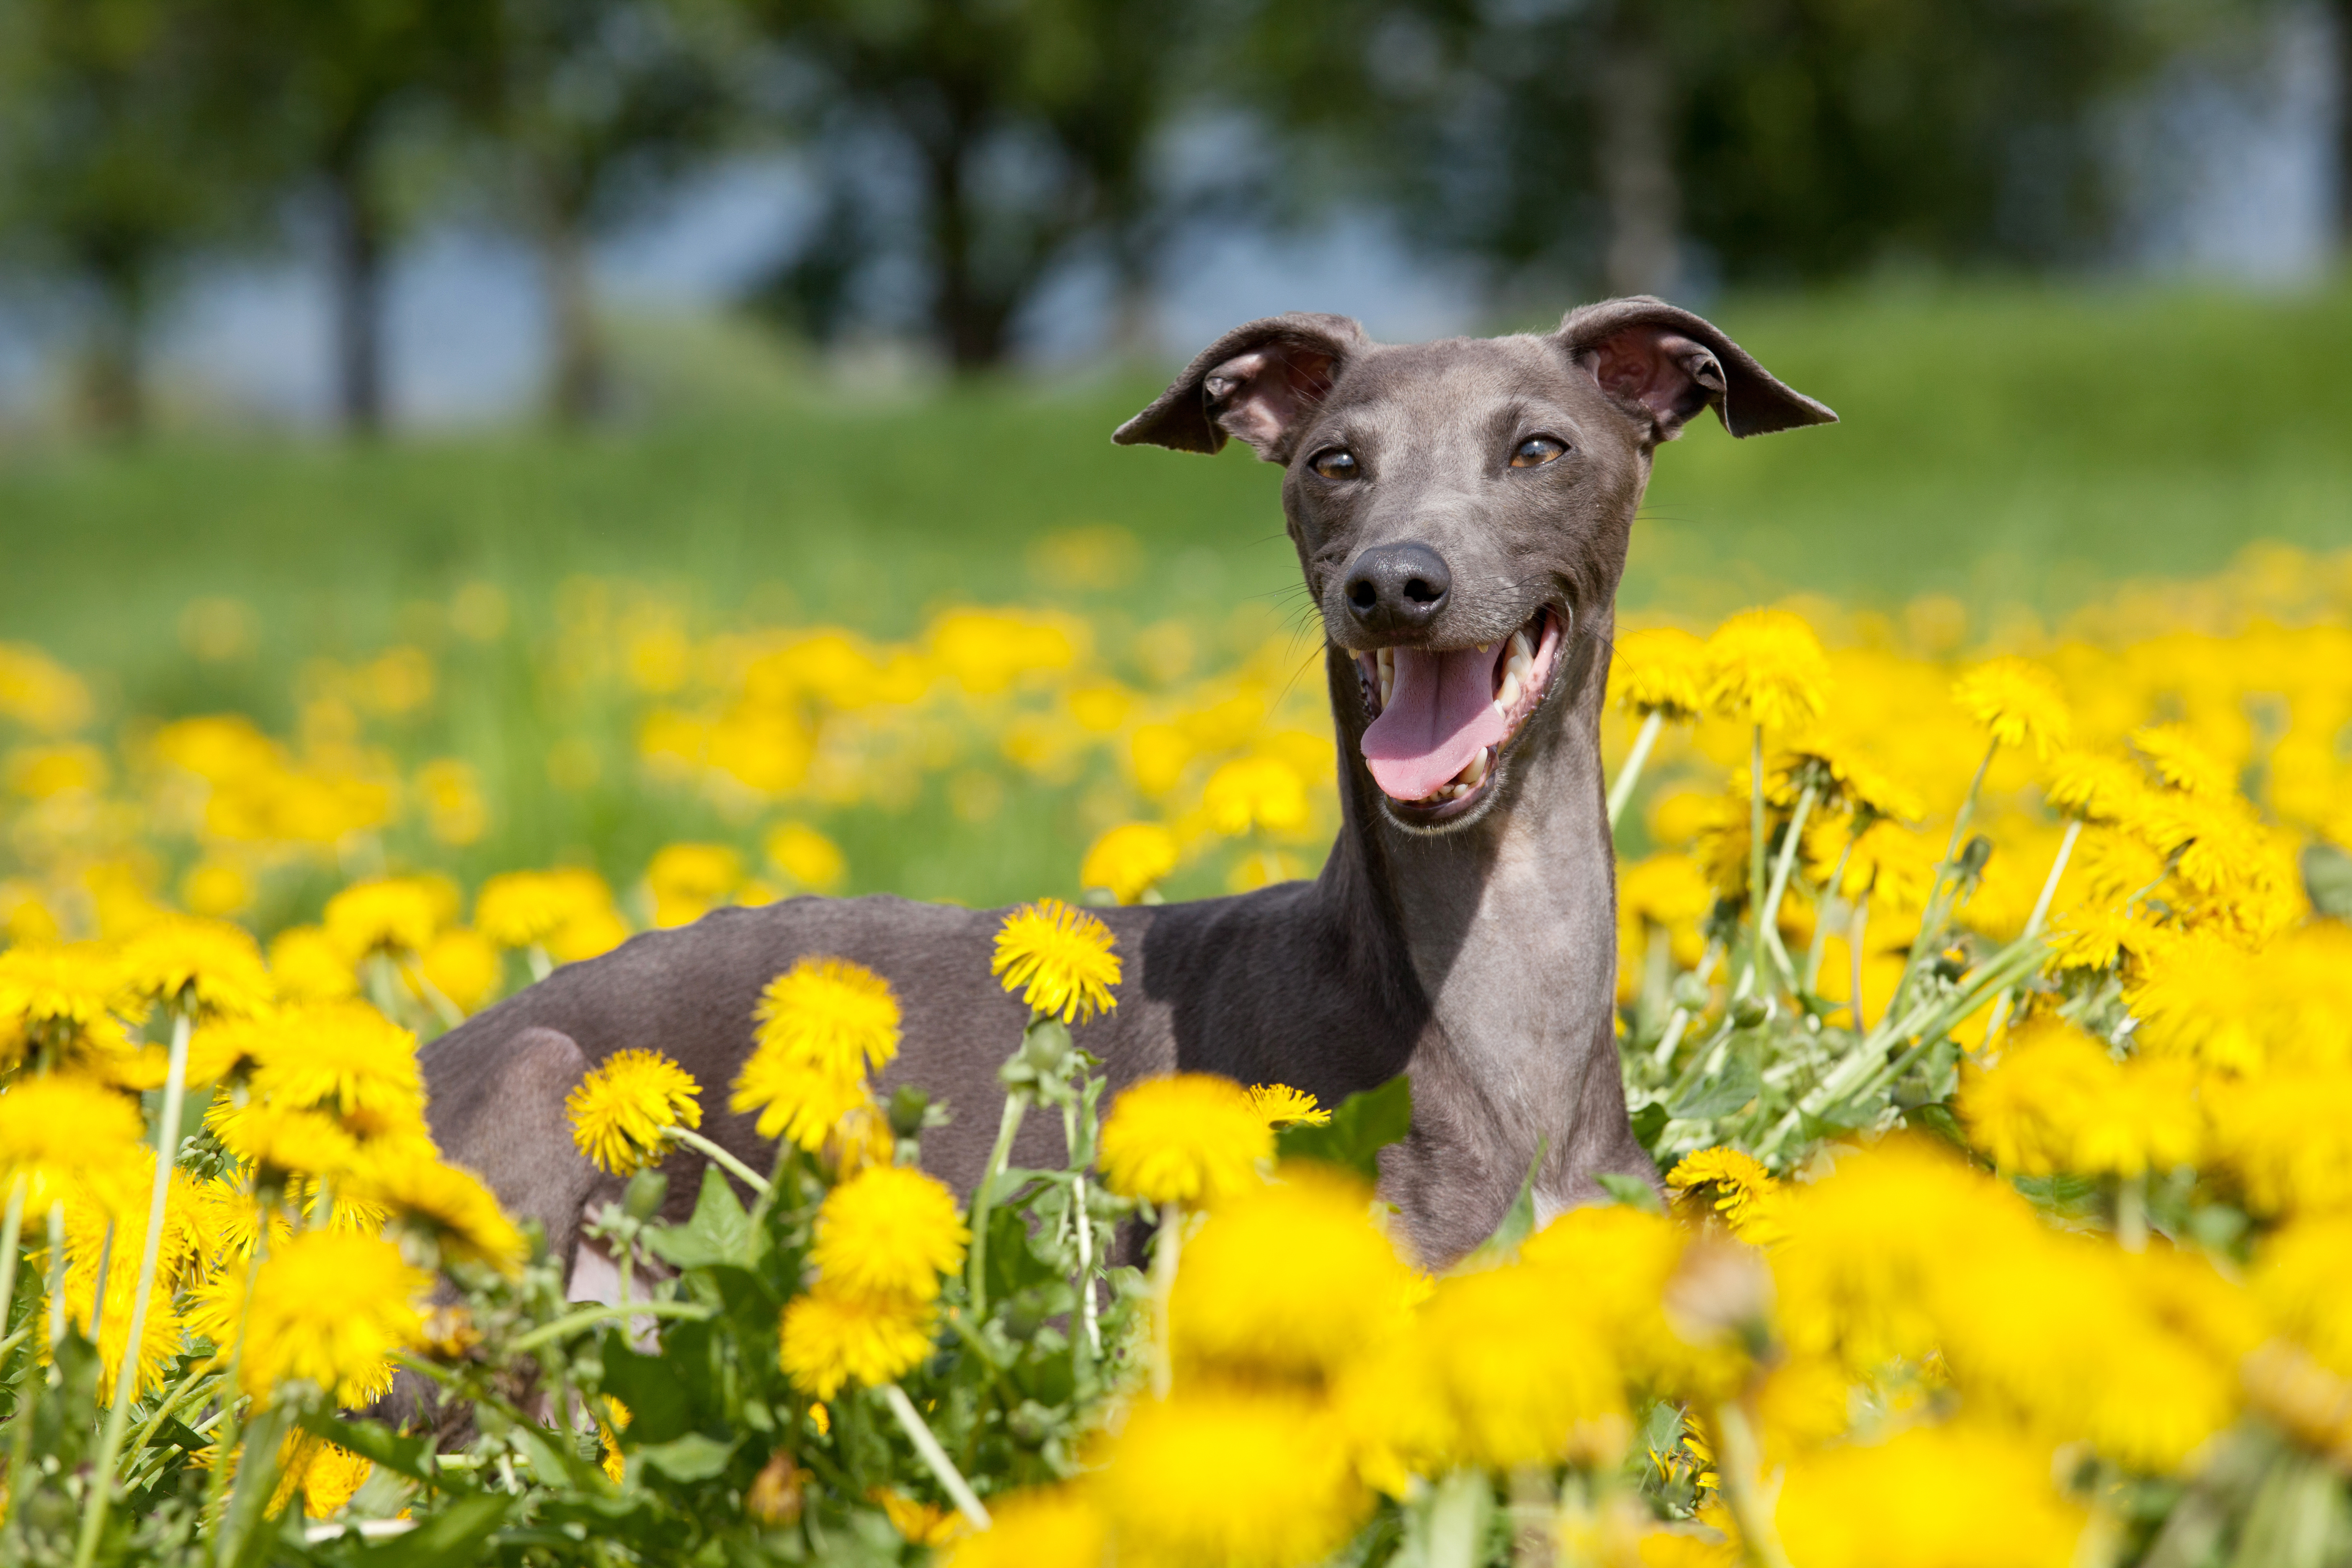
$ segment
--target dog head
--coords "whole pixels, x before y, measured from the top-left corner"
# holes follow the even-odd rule
[[[1349,318],[1295,313],[1238,326],[1202,353],[1157,400],[1116,432],[1114,440],[1214,454],[1233,436],[1286,468],[1283,497],[1289,531],[1331,647],[1356,664],[1363,709],[1356,749],[1394,823],[1426,832],[1468,822],[1486,809],[1521,742],[1542,727],[1574,637],[1607,621],[1654,451],[1709,405],[1736,437],[1835,420],[1832,410],[1782,384],[1707,321],[1652,298],[1626,298],[1575,310],[1549,334],[1378,345]]]

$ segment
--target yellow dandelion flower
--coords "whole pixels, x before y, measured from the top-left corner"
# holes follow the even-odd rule
[[[2022,658],[2002,657],[1969,669],[1952,687],[1953,700],[1972,720],[1986,727],[1999,745],[2030,748],[2044,763],[2069,742],[2073,723],[2063,693],[2054,678],[2042,667]]]
[[[1060,1017],[1065,1023],[1084,1022],[1118,1005],[1111,989],[1120,983],[1121,966],[1109,930],[1095,916],[1050,898],[1019,908],[1005,918],[996,938],[992,971],[1008,992],[1021,992],[1024,1001],[1037,1014]]]
[[[315,1384],[346,1405],[364,1404],[390,1385],[393,1352],[422,1347],[422,1299],[432,1287],[431,1276],[404,1263],[395,1245],[374,1237],[315,1230],[298,1235],[272,1251],[258,1271],[251,1301],[247,1308],[245,1350],[239,1371],[239,1385],[262,1404],[272,1402],[282,1384],[299,1380]]]
[[[894,1530],[908,1542],[917,1546],[933,1548],[945,1545],[965,1533],[963,1521],[953,1509],[925,1503],[887,1489],[877,1488],[868,1492],[869,1499],[879,1504]]]
[[[1203,786],[1202,810],[1211,826],[1221,835],[1236,836],[1258,827],[1279,833],[1295,831],[1306,826],[1311,816],[1306,783],[1295,769],[1277,757],[1242,757],[1219,765]]]
[[[290,1002],[334,1002],[357,996],[361,985],[352,960],[322,927],[293,926],[281,931],[271,940],[268,961],[278,995]]]
[[[1841,1446],[1797,1456],[1788,1467],[1775,1515],[1790,1560],[1815,1568],[1885,1568],[1888,1565],[1998,1562],[2021,1568],[2063,1568],[2075,1561],[2087,1518],[2083,1508],[2062,1495],[2053,1482],[2051,1443],[1987,1426],[1916,1426],[1876,1446]],[[1987,1557],[1988,1522],[1999,1521],[1998,1559]]]
[[[493,876],[483,884],[476,901],[475,924],[483,936],[500,947],[520,948],[546,944],[574,921],[611,910],[611,889],[595,872],[579,868],[541,871],[514,871]]]
[[[2150,923],[2122,909],[2087,905],[2068,911],[2053,923],[2050,934],[2051,955],[2049,967],[2053,970],[2105,970],[2129,960],[2136,962],[2175,939],[2176,933]]]
[[[1098,837],[1085,855],[1078,878],[1083,888],[1108,889],[1121,905],[1135,903],[1168,876],[1178,864],[1179,847],[1174,833],[1160,824],[1133,822],[1114,826]]]
[[[98,1172],[121,1166],[138,1149],[144,1129],[136,1101],[100,1081],[79,1074],[60,1072],[21,1078],[0,1094],[0,1193],[18,1175],[28,1180],[28,1207],[47,1195],[59,1194]]]
[[[1755,610],[1731,616],[1706,639],[1705,649],[1707,672],[1706,707],[1724,716],[1777,730],[1794,727],[1819,716],[1825,707],[1832,676],[1825,654],[1811,629],[1801,618],[1784,611]]]
[[[1228,1079],[1208,1074],[1181,1073],[1145,1079],[1119,1093],[1100,1131],[1101,1165],[1108,1184],[1118,1193],[1158,1204],[1205,1206],[1256,1185],[1259,1164],[1273,1154],[1273,1133],[1246,1091]]]
[[[1559,1313],[1559,1275],[1547,1268],[1515,1266],[1442,1280],[1420,1314],[1414,1336],[1439,1391],[1453,1435],[1449,1448],[1460,1461],[1501,1467],[1557,1461],[1571,1455],[1613,1464],[1629,1436],[1620,1372],[1592,1325]]]
[[[2065,752],[2051,759],[2043,792],[2051,805],[2066,813],[2094,823],[2115,824],[2135,817],[2150,791],[2142,770],[2127,759],[2084,752]]]
[[[251,1082],[255,1096],[287,1109],[318,1109],[343,1117],[359,1131],[386,1121],[406,1125],[424,1104],[416,1037],[363,1003],[348,1002],[319,1005],[281,1015],[273,1028],[255,1040],[258,1054]]]
[[[930,1351],[934,1308],[929,1303],[912,1300],[867,1301],[835,1294],[823,1285],[790,1301],[781,1317],[780,1365],[795,1387],[820,1399],[830,1399],[849,1380],[869,1386],[895,1380],[919,1364]]]
[[[1627,712],[1641,715],[1658,713],[1670,720],[1691,721],[1705,710],[1710,679],[1706,643],[1686,631],[1666,626],[1629,632],[1616,638],[1610,668],[1610,696]]]
[[[665,847],[656,854],[647,870],[647,884],[654,897],[656,926],[668,928],[690,923],[735,893],[742,884],[744,874],[740,854],[728,846],[706,843],[678,843]]]
[[[1294,1125],[1320,1126],[1329,1123],[1331,1113],[1322,1109],[1313,1095],[1283,1084],[1257,1084],[1247,1090],[1252,1104],[1269,1127],[1276,1131]]]
[[[2132,732],[2131,744],[2146,757],[2166,784],[2192,796],[2227,798],[2236,794],[2236,779],[2231,768],[2215,757],[2180,723],[2163,723],[2144,727]]]
[[[1339,1548],[1371,1509],[1371,1495],[1358,1479],[1338,1422],[1320,1403],[1289,1390],[1193,1389],[1169,1400],[1137,1404],[1108,1452],[1108,1463],[1090,1482],[1116,1537],[1118,1561],[1156,1564],[1217,1563],[1232,1568],[1288,1568],[1320,1561]]]
[[[268,1184],[277,1184],[290,1175],[339,1178],[355,1170],[361,1159],[359,1141],[338,1120],[323,1112],[252,1100],[240,1106],[226,1096],[215,1100],[205,1114],[205,1123],[235,1159],[257,1171]]]
[[[465,1015],[478,1010],[499,990],[503,973],[499,950],[477,930],[455,926],[437,934],[423,952],[416,964],[416,972],[425,984]]]
[[[807,824],[786,821],[771,829],[762,842],[769,863],[784,875],[794,887],[820,893],[835,893],[846,879],[848,869],[845,854],[833,840]]]
[[[30,1035],[60,1030],[72,1034],[104,1028],[110,1015],[133,1004],[119,953],[111,946],[95,942],[66,944],[17,946],[0,952],[0,1030],[12,1026]]]
[[[355,1177],[353,1195],[365,1197],[431,1234],[438,1242],[444,1258],[481,1263],[511,1278],[518,1276],[529,1251],[523,1237],[488,1187],[472,1173],[441,1162],[429,1143],[397,1145],[371,1152]]]
[[[612,1053],[569,1093],[565,1105],[572,1122],[575,1146],[602,1169],[617,1175],[628,1175],[666,1157],[676,1145],[666,1131],[676,1126],[698,1129],[701,1119],[697,1081],[672,1059],[654,1050],[632,1049]]]
[[[273,1001],[275,989],[257,942],[245,930],[227,921],[167,914],[145,926],[126,941],[121,954],[127,985],[142,998],[208,1018],[250,1016]]]
[[[299,1483],[307,1516],[313,1519],[330,1519],[341,1512],[366,1482],[373,1471],[373,1461],[331,1442],[319,1440],[300,1472]]]
[[[1180,1366],[1244,1375],[1323,1376],[1406,1327],[1413,1277],[1372,1222],[1370,1189],[1337,1172],[1304,1165],[1285,1167],[1282,1181],[1253,1189],[1220,1206],[1184,1247],[1170,1305],[1171,1342]]]
[[[1696,1151],[1679,1161],[1666,1178],[1668,1186],[1687,1194],[1712,1191],[1712,1206],[1737,1237],[1761,1245],[1776,1238],[1779,1231],[1774,1217],[1780,1184],[1760,1163],[1742,1151],[1720,1146]]]
[[[873,971],[841,957],[812,956],[803,958],[765,986],[756,1010],[758,1050],[849,1079],[879,1069],[895,1058],[900,1040],[901,1012],[888,982]]]
[[[1107,1544],[1107,1526],[1099,1511],[1085,1491],[1076,1487],[1032,1488],[990,1500],[992,1529],[959,1538],[947,1559],[947,1568],[1101,1568]]]
[[[785,1140],[809,1153],[818,1152],[837,1141],[842,1126],[860,1112],[873,1109],[872,1094],[863,1077],[842,1077],[829,1070],[799,1064],[776,1052],[755,1052],[737,1079],[729,1104],[733,1110],[760,1110],[755,1127],[760,1136]]]
[[[393,877],[362,881],[343,889],[327,901],[322,921],[325,933],[347,960],[353,963],[375,953],[403,954],[422,952],[443,923],[443,898],[422,878]]]
[[[931,1300],[938,1295],[940,1275],[960,1268],[970,1237],[953,1194],[938,1179],[910,1168],[877,1165],[866,1168],[828,1193],[820,1206],[810,1258],[830,1292],[849,1299]]]

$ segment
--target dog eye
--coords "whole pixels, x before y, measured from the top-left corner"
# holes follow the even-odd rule
[[[1532,437],[1521,442],[1515,449],[1510,459],[1510,465],[1515,468],[1529,468],[1546,465],[1558,459],[1567,449],[1563,443],[1549,437]]]
[[[1358,463],[1353,455],[1343,448],[1331,448],[1318,454],[1310,461],[1309,467],[1318,475],[1328,479],[1349,479],[1357,477],[1359,470]]]

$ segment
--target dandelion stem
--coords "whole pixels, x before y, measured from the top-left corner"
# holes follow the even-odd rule
[[[1854,837],[1851,833],[1822,890],[1822,917],[1816,920],[1806,964],[1801,982],[1801,989],[1809,994],[1815,993],[1825,952],[1830,923],[1826,917],[1830,903],[1836,898],[1853,849]]]
[[[1180,1205],[1164,1205],[1154,1239],[1151,1281],[1153,1305],[1151,1380],[1154,1397],[1165,1399],[1172,1384],[1170,1303],[1180,1261],[1183,1232],[1188,1216]]]
[[[210,1368],[200,1365],[162,1399],[149,1418],[133,1436],[125,1448],[135,1467],[137,1458],[152,1440],[165,1420],[214,1375]]]
[[[1654,1062],[1660,1068],[1669,1066],[1676,1049],[1695,1015],[1692,1011],[1678,1005],[1670,1016],[1667,1026],[1653,1057]],[[1721,954],[1720,945],[1711,942],[1706,949],[1699,965],[1694,973],[1697,984],[1704,987],[1711,978],[1714,967]]]
[[[1765,807],[1763,779],[1763,727],[1759,722],[1751,728],[1750,859],[1748,898],[1750,914],[1755,923],[1753,951],[1750,959],[1750,974],[1753,984],[1760,986],[1765,983],[1765,965],[1769,952],[1764,901],[1766,878]]]
[[[525,1353],[605,1321],[637,1316],[662,1318],[705,1319],[713,1315],[710,1308],[697,1302],[649,1300],[623,1305],[597,1304],[562,1316],[518,1338],[509,1348],[515,1354]]]
[[[26,1196],[27,1178],[19,1173],[12,1182],[4,1218],[0,1218],[0,1330],[4,1330],[9,1319],[19,1263],[23,1217]]]
[[[663,1130],[662,1136],[675,1141],[703,1154],[745,1183],[758,1194],[764,1196],[771,1190],[771,1183],[721,1146],[690,1129],[673,1126]]]
[[[1766,933],[1791,986],[1797,984],[1798,973],[1779,941],[1776,917],[1784,897],[1808,816],[1817,798],[1816,787],[1809,784],[1801,792],[1788,826],[1763,908],[1760,928]]]
[[[1958,810],[1944,857],[1936,868],[1920,922],[1890,1005],[1890,1013],[1901,1010],[1929,956],[1937,951],[1950,913],[1948,898],[1958,888],[1957,872],[1961,842],[1973,816],[1989,767],[2000,751],[1998,739],[1989,746],[1978,766]]]
[[[138,1382],[141,1348],[163,1236],[170,1182],[178,1156],[191,1026],[188,1010],[184,1006],[174,1008],[164,1088],[157,1131],[156,1159],[138,1277],[132,1298],[125,1346],[107,1420],[94,1462],[93,1478],[74,1559],[75,1568],[89,1568],[94,1559],[110,1502],[115,1466],[128,1425],[131,1397]],[[103,1299],[108,1283],[102,1264],[99,1293]]]
[[[1789,1560],[1774,1528],[1772,1510],[1759,1492],[1758,1482],[1761,1461],[1760,1449],[1745,1411],[1736,1402],[1727,1401],[1716,1407],[1713,1423],[1720,1447],[1718,1470],[1727,1506],[1736,1522],[1745,1561],[1758,1568],[1790,1568]]]
[[[2080,818],[2070,819],[2048,875],[2023,931],[2026,938],[2039,935],[2043,927],[2059,885],[2083,826]],[[1984,1037],[1985,1046],[1989,1048],[2000,1031],[2011,1005],[2011,991],[2004,990],[1997,1001]]]
[[[892,1381],[878,1387],[898,1422],[965,1520],[976,1530],[986,1531],[993,1525],[992,1518],[899,1385]]]
[[[1078,1254],[1082,1321],[1090,1352],[1098,1362],[1102,1352],[1097,1316],[1085,1169],[1077,1132],[1078,1108],[1073,1099],[1063,1105],[1066,1150],[1075,1169],[1068,1213],[1074,1216]]]
[[[110,1216],[103,1234],[98,1261],[92,1307],[87,1336],[93,1345],[97,1344],[102,1324],[104,1309],[110,1276],[111,1252],[116,1232],[116,1222]]]
[[[223,1373],[219,1435],[215,1439],[203,1517],[216,1531],[228,1500],[228,1456],[239,1441],[238,1384],[251,1306],[258,1277],[267,1256],[270,1220],[268,1205],[257,1205],[255,1243],[239,1305],[238,1317],[228,1360]]]
[[[2144,1172],[2137,1175],[2119,1176],[2116,1189],[2115,1231],[2118,1246],[2127,1252],[2139,1253],[2146,1249],[2149,1229],[2147,1207],[2147,1176]]]
[[[545,980],[551,973],[553,965],[550,955],[543,944],[534,942],[526,951],[526,962],[534,983]]]
[[[1661,731],[1664,720],[1663,710],[1653,710],[1646,715],[1637,733],[1618,777],[1612,785],[1607,800],[1607,821],[1613,830],[1640,779],[1651,752]]]
[[[52,1202],[47,1217],[49,1253],[46,1283],[49,1341],[53,1348],[63,1340],[68,1323],[63,1287],[66,1259],[66,1221],[63,1202]]]
[[[1014,1088],[1008,1090],[996,1139],[971,1200],[971,1238],[967,1280],[971,1310],[976,1321],[984,1318],[986,1308],[986,1259],[989,1220],[995,1184],[1009,1163],[1013,1144],[1025,1113],[1029,1097],[1026,1089]]]
[[[1849,1010],[1851,1025],[1857,1037],[1867,1031],[1863,993],[1864,954],[1867,931],[1869,909],[1868,893],[1866,889],[1854,902],[1849,928],[1848,942],[1850,999]]]

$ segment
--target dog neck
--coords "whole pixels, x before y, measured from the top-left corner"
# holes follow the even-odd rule
[[[1402,1207],[1426,1259],[1455,1256],[1491,1232],[1543,1150],[1536,1187],[1539,1210],[1549,1214],[1590,1195],[1590,1172],[1622,1156],[1628,1138],[1612,1028],[1615,973],[1613,865],[1599,742],[1612,617],[1605,612],[1574,626],[1553,693],[1513,756],[1492,805],[1475,821],[1444,832],[1414,832],[1393,821],[1360,756],[1342,760],[1344,826],[1318,892],[1358,905],[1354,929],[1370,924],[1404,959],[1427,1016],[1408,1060],[1416,1099],[1412,1134],[1384,1159],[1382,1190]],[[1354,665],[1337,651],[1328,662],[1341,743],[1352,752],[1364,727]]]

